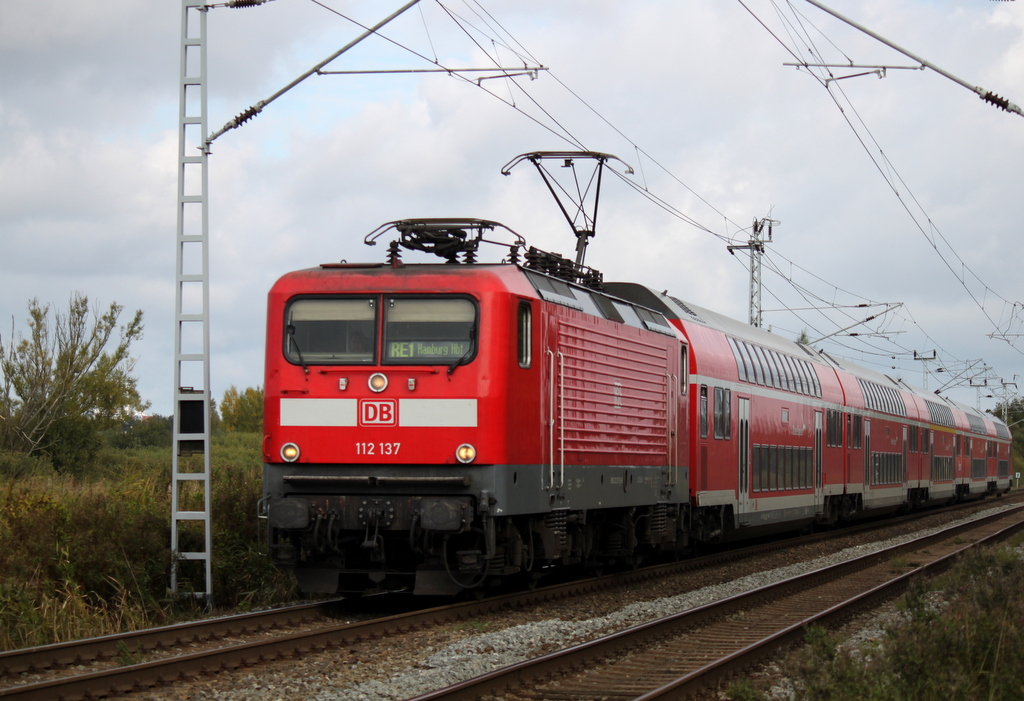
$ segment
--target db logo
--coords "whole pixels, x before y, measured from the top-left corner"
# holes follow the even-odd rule
[[[382,400],[360,400],[359,405],[359,425],[362,426],[372,425],[377,426],[397,426],[397,415],[398,413],[396,400],[390,399]]]

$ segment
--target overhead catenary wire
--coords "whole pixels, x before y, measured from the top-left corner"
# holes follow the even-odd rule
[[[971,269],[938,228],[878,143],[850,99],[838,84],[818,75],[806,61],[783,41],[742,0],[738,0],[739,4],[791,55],[824,87],[857,140],[918,230],[937,254],[942,262],[954,276],[995,331],[989,336],[1005,341],[1016,351],[1024,356],[1024,350],[1017,346],[1008,332],[1015,322],[1020,324],[1020,317],[1016,313],[1017,306],[997,293]],[[985,300],[990,293],[1004,304],[999,319],[1004,318],[1008,307],[1011,316],[1004,322],[996,322],[986,305]],[[826,63],[808,36],[807,42],[808,50],[822,62]],[[983,288],[979,294],[968,283],[968,277],[976,281]],[[940,241],[956,261],[950,261],[940,248]],[[927,225],[923,224],[911,207],[912,203],[923,216]],[[851,111],[865,134],[863,134],[850,118]],[[798,26],[803,18],[794,8]],[[773,5],[779,13],[777,4],[772,0]],[[845,102],[841,105],[838,93]],[[784,24],[790,26],[788,19]]]
[[[922,58],[854,21],[829,8],[817,0],[805,0],[809,3],[877,40],[948,79],[974,92],[983,100],[990,103],[1003,110],[1024,116],[1024,111],[1018,106],[1006,99],[999,96],[987,89],[972,84]]]
[[[731,226],[735,231],[731,235],[721,233],[685,213],[651,190],[645,175],[642,184],[625,177],[623,173],[610,169],[629,187],[656,206],[687,224],[722,240],[732,242],[745,228],[738,225],[666,167],[599,112],[596,108],[562,81],[557,74],[549,73],[556,83],[612,130],[631,145],[638,158],[638,166],[642,169],[645,158],[721,217],[727,229]],[[476,0],[467,0],[466,4],[474,20],[472,21],[443,2],[437,0],[437,4],[483,54],[499,68],[499,49],[508,51],[522,60],[532,60],[538,63],[529,50],[517,40]],[[546,108],[517,80],[506,81],[510,90],[514,90],[530,106],[538,111],[539,116],[524,109],[514,97],[504,97],[451,70],[450,76],[484,90],[489,95],[497,99],[572,147],[588,151],[582,140],[573,133],[568,125],[559,120]],[[430,45],[434,60],[389,38],[380,31],[376,35],[426,62],[444,69],[436,58],[436,51],[431,38]],[[882,164],[873,157],[873,162],[899,197],[899,192],[892,180],[899,177],[883,153]],[[362,25],[318,0],[310,0],[318,5],[365,29]],[[845,117],[866,151],[870,151],[854,125]],[[875,348],[863,352],[893,352]],[[781,44],[796,58],[800,59],[780,40]],[[806,37],[805,41],[811,41],[805,30],[800,30]],[[476,35],[487,37],[486,42],[479,40]],[[838,326],[833,319],[828,319],[828,324]],[[1018,321],[1019,317],[1011,314],[1011,321]],[[832,99],[844,111],[833,94]],[[933,240],[922,230],[929,242]],[[904,208],[909,209],[907,204],[903,203]]]
[[[597,110],[562,81],[556,73],[552,72],[551,77],[570,94],[594,114],[602,121],[633,146],[636,153],[646,156],[655,164],[682,186],[701,200],[706,205],[714,211],[719,213],[727,223],[731,223],[728,218],[706,200],[687,185],[673,173],[663,166],[622,131],[608,120]],[[672,215],[692,225],[701,230],[711,234],[723,240],[732,240],[732,238],[719,233],[708,227],[682,212],[654,193],[649,190],[646,186],[642,187],[631,179],[624,178],[622,174],[612,170],[623,182],[656,205]],[[876,167],[890,185],[897,197],[900,197],[900,190],[893,185],[893,177],[898,178],[902,185],[902,179],[884,154],[874,138],[858,114],[857,118],[864,127],[872,141],[882,155],[882,164],[872,156],[872,161],[875,163]],[[871,155],[871,151],[860,135],[856,128],[845,115],[843,108],[839,106],[834,95],[832,96],[847,122],[861,143],[863,148]],[[812,51],[819,53],[817,49],[813,47],[813,41],[800,24],[802,33],[806,36],[806,40],[812,47]],[[901,203],[914,221],[921,228],[915,216],[910,210],[909,206],[901,199]],[[799,61],[800,57],[786,46],[785,42],[779,42]],[[519,45],[524,55],[529,56],[533,58],[529,51],[519,43]],[[980,305],[983,312],[990,322],[995,324],[983,306]],[[931,238],[926,235],[926,237],[932,244],[941,255]],[[642,167],[643,158],[638,158],[638,165]],[[836,45],[826,36],[826,40],[832,45]],[[977,302],[977,300],[968,288],[968,292]],[[943,260],[949,268],[949,265],[943,256]],[[823,79],[819,79],[823,84],[827,85]],[[737,226],[738,230],[742,231],[743,229]],[[479,2],[474,3],[479,7]],[[915,205],[918,201],[914,198]],[[751,12],[751,16],[757,16]],[[932,224],[930,218],[928,223]],[[914,193],[910,193],[912,198]],[[879,352],[885,352],[880,349]],[[952,246],[948,247],[952,250]],[[742,6],[742,0],[740,0]]]

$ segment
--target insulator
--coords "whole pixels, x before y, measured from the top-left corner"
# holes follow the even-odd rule
[[[258,6],[268,1],[269,0],[230,0],[226,4],[227,7],[232,8],[241,8]]]
[[[247,109],[237,116],[235,119],[236,126],[240,126],[256,116],[261,111],[259,107],[254,106]]]
[[[389,250],[387,256],[387,263],[393,267],[399,267],[401,264],[401,258],[398,241],[392,241],[389,246]]]
[[[1001,97],[990,91],[981,96],[982,99],[1006,111],[1009,111],[1009,100]]]

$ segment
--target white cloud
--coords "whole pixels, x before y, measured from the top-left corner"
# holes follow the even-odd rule
[[[900,71],[833,82],[854,106],[841,113],[818,82],[788,66],[791,56],[738,3],[645,1],[533,3],[486,7],[551,73],[517,80],[535,101],[501,81],[484,81],[485,89],[518,105],[516,112],[474,85],[443,76],[317,76],[271,104],[256,119],[216,141],[210,162],[213,391],[262,383],[263,303],[268,286],[285,271],[330,260],[380,259],[385,247],[364,248],[361,238],[385,221],[414,216],[472,216],[501,220],[540,247],[570,254],[575,240],[529,164],[502,178],[498,169],[520,152],[570,148],[557,135],[563,128],[591,149],[612,153],[638,169],[632,180],[717,233],[743,241],[752,218],[771,215],[782,221],[770,250],[823,278],[785,270],[823,297],[846,298],[829,284],[874,300],[906,302],[914,317],[944,350],[962,359],[985,357],[1006,380],[1021,371],[1021,353],[986,337],[993,329],[956,279],[920,233],[844,121],[863,119],[904,182],[896,186],[905,203],[916,198],[936,227],[990,289],[979,287],[986,308],[995,308],[996,293],[1011,301],[1021,298],[1020,159],[1024,123],[932,72]],[[21,318],[30,296],[61,304],[73,290],[147,312],[147,336],[138,346],[140,386],[159,412],[169,412],[172,362],[175,162],[180,3],[121,0],[99,6],[43,0],[10,0],[0,13],[0,237],[0,319]],[[729,256],[724,242],[669,215],[614,178],[605,181],[598,231],[587,258],[610,279],[633,279],[742,319],[746,316],[747,275],[742,254]],[[251,10],[213,10],[209,23],[210,130],[280,88],[362,31],[310,2],[279,0]],[[1019,104],[1024,100],[1024,14],[1011,4],[832,0],[831,6],[930,60]],[[384,30],[421,53],[460,65],[480,64],[492,43],[473,44],[427,0]],[[794,5],[816,28],[807,32],[828,57],[908,66],[910,61],[808,5]],[[413,55],[373,38],[332,64],[331,69],[424,67]],[[369,25],[397,9],[398,2],[325,2]],[[827,322],[811,311],[797,319],[768,314],[766,322],[797,333],[808,320],[826,330]],[[746,3],[790,45],[794,46],[769,2]],[[790,306],[807,305],[788,285],[766,271],[764,283]],[[897,342],[921,351],[928,341],[911,325]],[[455,4],[452,8],[482,27],[486,20]],[[637,146],[670,170],[671,176],[636,151]],[[914,361],[902,361],[902,372],[917,372]],[[778,307],[766,291],[764,307]]]

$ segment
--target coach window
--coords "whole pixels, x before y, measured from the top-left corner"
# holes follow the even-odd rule
[[[756,351],[761,355],[763,365],[765,372],[765,385],[768,387],[777,387],[778,383],[775,370],[774,365],[769,359],[769,350],[759,346],[755,346]]]
[[[764,384],[761,368],[758,359],[753,350],[752,345],[745,341],[742,341],[740,347],[749,366],[748,373],[748,381],[760,385]]]
[[[517,318],[517,354],[519,366],[524,369],[531,367],[532,355],[532,310],[529,301],[523,300],[519,302]]]
[[[290,303],[286,312],[285,356],[293,364],[372,364],[375,358],[376,338],[376,298],[345,297],[341,298],[301,298]]]
[[[808,374],[808,366],[806,362],[801,359],[794,359],[798,374],[798,392],[808,395],[813,394],[811,381]]]
[[[792,360],[790,357],[784,354],[779,354],[784,367],[784,372],[787,389],[794,392],[798,391],[798,387],[796,381],[796,374],[793,367]]]
[[[727,389],[716,387],[714,397],[714,437],[717,439],[731,439],[731,391]]]
[[[738,348],[738,341],[729,336],[728,341],[736,361],[738,376],[741,381],[748,381],[748,371]]]
[[[773,387],[780,389],[785,389],[786,385],[782,370],[781,361],[778,353],[774,350],[766,349],[766,355],[771,366],[770,368],[774,376]]]
[[[706,385],[701,385],[700,389],[699,404],[699,414],[700,438],[707,438],[708,432],[708,389]]]
[[[452,369],[461,364],[471,361],[476,351],[476,305],[466,298],[416,298],[392,297],[385,300],[384,342],[384,359],[386,363],[406,365],[447,365]]]

